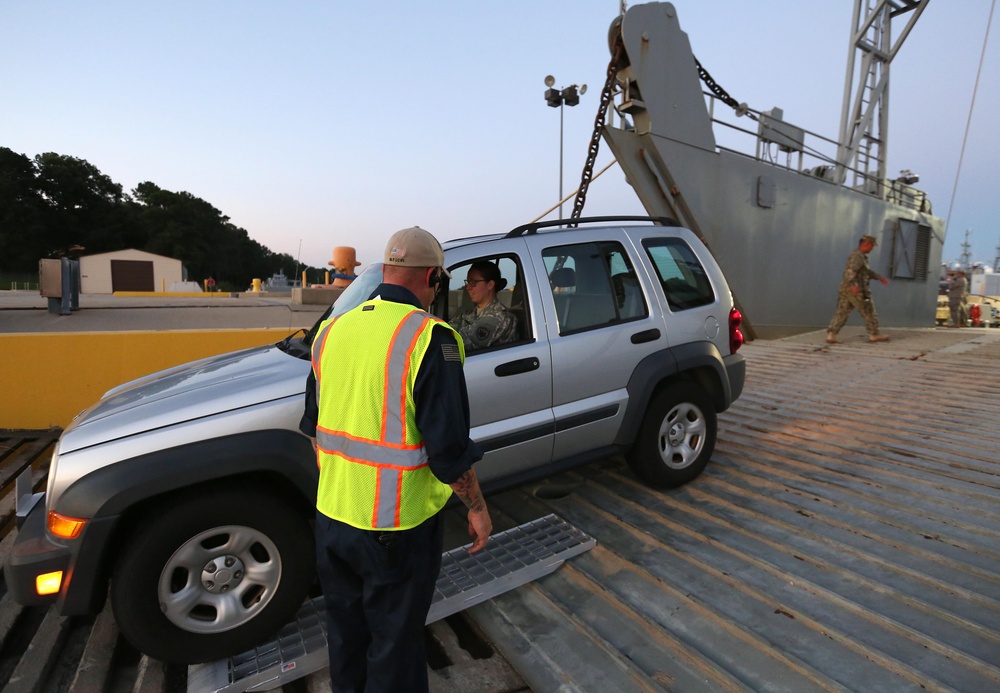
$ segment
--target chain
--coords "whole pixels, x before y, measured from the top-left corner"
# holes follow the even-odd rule
[[[615,50],[607,70],[607,79],[601,94],[601,99],[581,179],[581,183],[575,198],[573,210],[570,218],[574,220],[580,218],[586,201],[586,197],[593,174],[593,170],[600,147],[602,129],[604,125],[608,108],[613,99],[614,82],[618,72],[623,50],[623,45],[620,41],[616,43]],[[754,120],[758,120],[757,116],[750,112],[746,104],[739,103],[721,87],[695,57],[695,62],[700,77],[708,87],[721,101],[735,110],[737,116],[747,116]],[[571,223],[567,225],[574,228],[576,223]]]
[[[754,120],[758,120],[757,116],[749,111],[747,105],[739,103],[732,97],[728,93],[725,89],[718,85],[705,68],[701,65],[699,61],[695,58],[698,73],[700,77],[712,93],[716,95],[721,101],[735,110],[737,116],[747,116]]]
[[[623,52],[623,47],[620,41],[616,43],[614,54],[608,66],[606,82],[604,86],[591,140],[588,149],[587,157],[582,174],[580,187],[575,198],[571,219],[580,219],[586,199],[586,195],[593,176],[593,170],[600,147],[601,135],[608,108],[613,99],[614,82],[619,69],[619,62]],[[576,223],[570,223],[569,227],[575,227]]]

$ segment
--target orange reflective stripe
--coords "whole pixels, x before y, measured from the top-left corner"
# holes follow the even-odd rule
[[[381,516],[383,512],[382,499],[383,473],[381,468],[376,475],[375,491],[374,492],[375,497],[372,509],[372,519],[371,524],[372,528],[379,528],[380,524]]]
[[[407,407],[409,362],[414,345],[422,334],[429,314],[414,309],[404,317],[394,330],[386,356],[381,437],[384,442],[405,442]]]
[[[428,462],[424,461],[415,465],[397,464],[381,461],[375,461],[365,457],[352,457],[341,452],[321,449],[323,454],[339,457],[346,461],[378,469],[390,469],[402,472],[408,472],[420,469],[428,466]]]
[[[392,371],[394,363],[393,355],[394,347],[397,341],[399,335],[407,321],[406,318],[396,326],[390,339],[384,367],[384,382],[385,388],[383,393],[380,438],[383,442],[388,442],[388,424],[390,417],[390,407],[391,397],[393,389],[392,385],[394,381],[392,375]]]
[[[312,364],[315,377],[318,385],[321,378],[320,370],[327,338],[331,328],[339,316],[332,319],[323,327],[315,340],[311,350]],[[317,386],[317,404],[319,400]],[[316,340],[319,343],[317,348]]]
[[[428,314],[422,314],[419,327],[415,330],[406,351],[403,361],[403,371],[401,375],[400,430],[401,436],[400,440],[404,441],[407,440],[407,403],[406,399],[408,390],[406,386],[408,382],[412,355],[420,337],[427,328],[428,321],[432,319]],[[433,329],[432,325],[429,329]]]
[[[377,477],[373,521],[372,528],[398,527],[400,523],[400,515],[403,472],[384,467],[380,469]]]
[[[345,453],[355,457],[367,457],[374,460],[401,465],[408,455],[423,448],[423,443],[404,444],[391,444],[350,435],[340,431],[334,431],[317,426],[316,438],[319,445],[328,451]]]
[[[399,474],[397,477],[396,492],[396,496],[394,506],[395,514],[394,512],[393,526],[398,527],[400,524],[400,519],[402,503],[402,490],[403,474]]]

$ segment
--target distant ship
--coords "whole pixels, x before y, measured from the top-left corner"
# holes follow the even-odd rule
[[[856,0],[854,16],[856,48],[848,60],[848,86],[856,72],[856,88],[846,90],[840,142],[826,139],[784,121],[780,109],[762,113],[736,103],[720,88],[703,93],[702,78],[713,88],[714,84],[696,61],[672,3],[634,5],[612,23],[608,39],[613,57],[604,99],[611,98],[620,122],[606,124],[601,132],[649,215],[672,217],[704,238],[726,273],[735,296],[757,337],[772,337],[826,327],[831,318],[846,257],[864,233],[876,236],[878,245],[868,258],[872,268],[890,279],[891,285],[873,290],[880,322],[887,327],[933,326],[945,228],[943,220],[933,215],[925,194],[911,186],[917,180],[907,172],[890,181],[885,172],[888,64],[929,0],[877,4]],[[726,132],[740,131],[757,145],[753,154],[719,146],[713,128],[729,118]],[[893,15],[909,16],[903,31],[889,30]]]

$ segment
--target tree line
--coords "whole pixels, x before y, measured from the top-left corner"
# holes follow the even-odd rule
[[[227,217],[209,203],[189,193],[168,191],[147,180],[129,193],[87,160],[54,153],[37,154],[33,159],[0,146],[0,273],[37,273],[39,258],[57,257],[73,245],[83,246],[86,255],[132,248],[181,260],[189,280],[199,282],[211,276],[222,290],[245,290],[254,278],[265,279],[280,271],[290,279],[300,278],[302,269],[307,269],[312,282],[321,280],[324,269],[301,267],[291,255],[274,252],[250,238],[246,230],[231,223]]]

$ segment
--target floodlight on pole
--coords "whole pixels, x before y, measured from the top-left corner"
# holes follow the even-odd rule
[[[581,85],[572,84],[562,89],[554,89],[555,79],[552,75],[547,75],[544,80],[547,89],[544,94],[547,106],[560,108],[560,141],[559,164],[559,219],[562,220],[563,216],[562,202],[563,196],[563,153],[564,129],[563,106],[576,106],[579,102],[581,96],[586,93],[587,88],[585,84]]]

